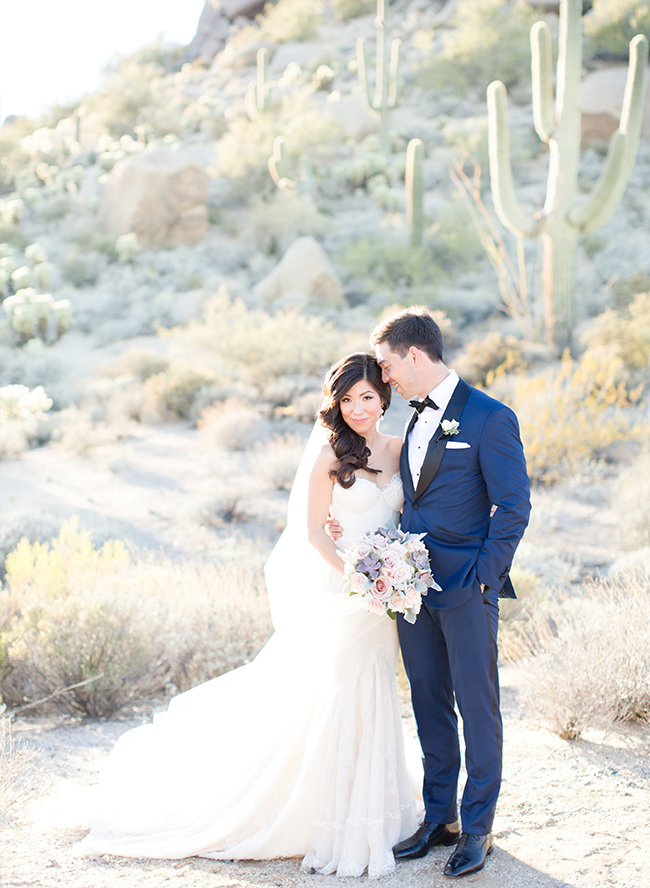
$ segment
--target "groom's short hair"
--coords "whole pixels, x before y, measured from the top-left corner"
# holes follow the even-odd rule
[[[427,309],[423,306],[413,306],[386,318],[378,324],[372,332],[370,338],[370,343],[373,347],[381,343],[386,343],[392,352],[404,357],[410,348],[414,346],[422,351],[434,362],[443,362],[443,340],[440,328]]]

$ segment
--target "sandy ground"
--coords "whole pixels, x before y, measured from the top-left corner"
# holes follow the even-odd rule
[[[533,722],[518,703],[519,672],[507,668],[502,671],[505,730],[504,781],[495,824],[496,849],[481,873],[463,879],[463,884],[480,884],[486,888],[583,888],[639,888],[646,884],[650,855],[650,730],[641,728],[605,733],[592,731],[577,741],[564,741]],[[134,860],[104,857],[92,860],[72,856],[72,844],[84,835],[76,831],[44,831],[30,825],[0,830],[0,884],[14,888],[36,885],[46,888],[117,888],[121,886],[168,886],[172,888],[235,888],[241,887],[355,885],[359,880],[301,874],[298,860],[224,863],[193,858],[184,861]],[[141,722],[143,717],[106,722],[72,723],[68,720],[18,720],[13,731],[40,751],[46,774],[44,786],[64,778],[84,782],[92,781],[104,756],[120,732]],[[452,883],[441,874],[449,850],[436,848],[424,859],[400,864],[393,874],[378,881],[387,888],[405,886],[434,888]]]
[[[640,888],[648,882],[650,862],[650,729],[641,726],[607,733],[593,731],[574,741],[563,741],[538,724],[520,703],[518,689],[523,677],[517,669],[502,669],[505,746],[504,782],[495,824],[496,849],[483,871],[463,881],[491,888],[583,888]],[[214,534],[191,519],[192,504],[205,492],[206,484],[219,475],[219,466],[201,448],[196,433],[182,425],[140,429],[136,436],[87,458],[65,456],[48,448],[26,453],[23,459],[0,463],[0,510],[40,509],[60,516],[79,513],[85,525],[96,527],[102,534],[128,537],[140,545],[195,556],[212,548]],[[77,832],[43,832],[30,825],[12,825],[0,830],[0,885],[7,886],[114,888],[121,886],[168,886],[172,888],[237,888],[241,886],[311,886],[356,884],[359,880],[301,874],[298,860],[226,863],[195,859],[177,861],[75,858],[71,846],[82,835]],[[620,554],[605,483],[536,494],[532,522],[521,550],[528,565],[539,561],[570,583],[605,569]],[[85,723],[64,719],[17,719],[13,731],[39,751],[45,771],[43,792],[63,778],[92,783],[104,756],[120,733],[149,717],[145,708],[126,719]],[[422,860],[403,863],[381,885],[435,888],[452,882],[441,875],[448,849],[436,849]],[[280,501],[269,504],[270,514],[283,506]]]

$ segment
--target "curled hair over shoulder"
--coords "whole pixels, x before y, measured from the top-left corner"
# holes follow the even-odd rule
[[[440,328],[426,308],[422,306],[413,306],[386,318],[371,332],[370,343],[373,347],[384,342],[391,351],[403,358],[411,347],[416,347],[426,354],[435,363],[443,361],[443,338]]]
[[[381,370],[374,356],[364,353],[354,353],[343,358],[331,367],[326,376],[323,385],[324,399],[318,412],[318,418],[329,431],[329,442],[335,453],[337,462],[329,473],[342,487],[349,488],[354,484],[356,471],[361,470],[377,475],[379,471],[368,466],[368,460],[371,454],[365,439],[350,427],[343,418],[340,407],[340,401],[357,382],[365,379],[379,396],[383,411],[387,410],[391,400],[391,386],[382,380]]]

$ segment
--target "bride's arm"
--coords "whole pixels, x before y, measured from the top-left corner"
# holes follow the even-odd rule
[[[324,447],[312,470],[309,483],[307,524],[309,540],[325,560],[340,573],[343,573],[344,564],[332,539],[326,534],[325,527],[328,517],[331,502],[333,486],[333,480],[328,472],[336,460],[330,446]]]

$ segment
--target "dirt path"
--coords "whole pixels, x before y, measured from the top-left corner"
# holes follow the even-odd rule
[[[496,849],[482,873],[464,879],[463,884],[479,884],[487,888],[639,888],[646,883],[650,857],[650,729],[636,728],[618,732],[590,732],[578,741],[564,741],[534,723],[519,706],[517,686],[521,677],[515,669],[506,669],[502,672],[505,728],[504,782],[495,824]],[[0,831],[0,884],[14,888],[26,886],[93,888],[120,888],[124,886],[164,886],[168,888],[259,888],[263,886],[353,886],[360,880],[302,874],[297,860],[229,863],[195,859],[179,861],[138,861],[105,857],[93,860],[73,857],[71,848],[82,834],[75,831],[42,831],[30,825]],[[40,751],[49,784],[62,778],[91,783],[116,737],[141,719],[73,724],[65,720],[25,720],[16,724],[14,731]],[[447,849],[436,849],[424,859],[401,864],[393,874],[379,881],[386,888],[435,888],[452,883],[442,875]]]

